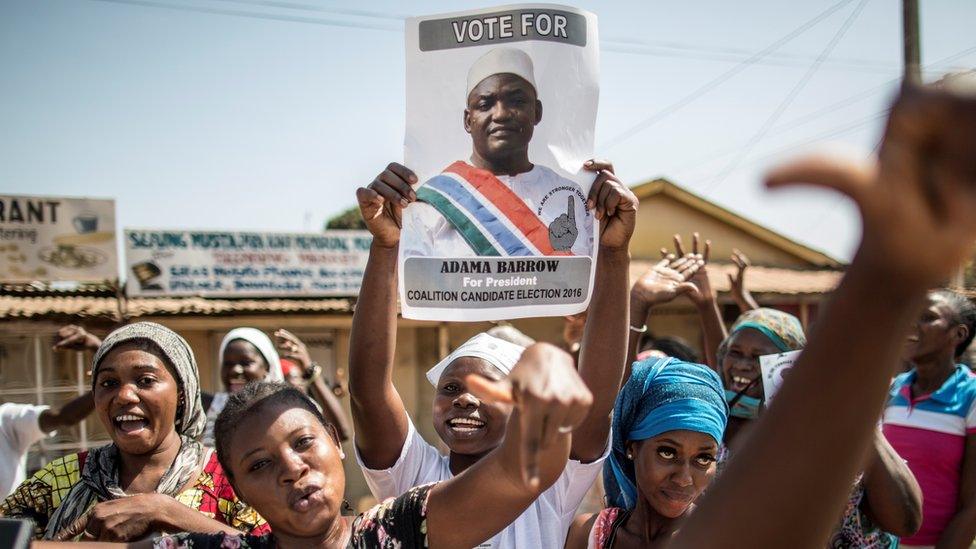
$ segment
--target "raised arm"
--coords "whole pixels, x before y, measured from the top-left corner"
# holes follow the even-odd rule
[[[95,352],[101,344],[101,339],[90,333],[82,327],[77,325],[65,325],[60,328],[56,334],[53,349],[57,351],[67,350],[86,351]]]
[[[920,528],[922,519],[922,495],[921,490],[912,472],[886,439],[880,429],[876,429],[868,464],[863,479],[865,494],[864,510],[881,529],[900,537],[910,537]]]
[[[294,334],[284,329],[279,329],[274,332],[275,342],[280,357],[293,361],[301,367],[312,397],[320,406],[325,419],[336,428],[340,441],[344,442],[349,439],[352,434],[352,430],[345,412],[340,401],[323,380],[321,367],[315,364],[304,342]]]
[[[579,375],[592,393],[594,402],[589,415],[576,430],[572,439],[572,457],[583,462],[597,460],[607,448],[611,412],[620,384],[626,360],[629,319],[628,303],[629,245],[636,221],[637,200],[633,193],[616,178],[611,163],[600,161],[588,161],[583,168],[598,173],[588,196],[587,206],[599,223],[599,247],[594,285],[579,355]]]
[[[480,399],[512,403],[515,407],[507,426],[504,440],[498,448],[456,477],[440,483],[431,490],[428,501],[427,525],[430,547],[466,549],[477,546],[510,524],[544,491],[556,481],[564,468],[570,453],[572,430],[582,422],[593,401],[592,395],[576,372],[572,358],[565,352],[549,344],[539,343],[527,348],[508,378],[499,383],[469,375],[468,386]]]
[[[630,291],[630,325],[627,356],[623,379],[624,384],[629,377],[632,365],[636,359],[641,338],[646,332],[646,323],[650,310],[655,306],[670,302],[680,295],[697,291],[697,287],[688,281],[703,264],[702,259],[691,254],[678,258],[664,250],[664,258],[637,279]]]
[[[775,171],[768,177],[771,187],[801,180],[837,190],[851,197],[859,207],[863,221],[863,239],[854,260],[811,335],[810,341],[773,403],[740,444],[722,477],[713,485],[669,547],[822,547],[841,513],[855,475],[864,465],[891,375],[899,363],[899,355],[927,288],[947,279],[969,253],[976,234],[976,174],[972,164],[976,114],[941,96],[909,90],[893,109],[878,164],[850,165],[831,159],[807,159]]]
[[[38,421],[41,431],[46,433],[55,430],[59,428],[76,424],[81,421],[92,412],[94,405],[92,393],[89,391],[65,404],[59,409],[48,409],[39,414]]]
[[[707,265],[710,254],[710,241],[705,240],[701,253],[702,265],[689,280],[698,290],[686,293],[698,311],[703,333],[703,355],[706,364],[714,369],[718,370],[717,350],[722,341],[728,336],[719,310],[717,296],[709,281]],[[674,239],[676,253],[680,256],[685,255],[680,235],[675,234]],[[693,233],[692,251],[695,255],[699,254],[699,233]]]
[[[735,275],[729,274],[728,276],[731,290],[731,294],[737,305],[742,313],[760,308],[759,304],[755,300],[745,283],[745,271],[751,265],[748,258],[740,250],[734,249],[731,258],[732,262],[736,265],[737,271]]]
[[[353,318],[350,340],[349,364],[350,368],[349,387],[357,448],[367,468],[384,469],[394,465],[399,456],[408,432],[408,417],[403,403],[392,381],[397,325],[397,265],[402,209],[417,197],[411,186],[418,181],[413,171],[393,162],[368,187],[357,189],[357,198],[362,215],[373,237],[368,261]]]

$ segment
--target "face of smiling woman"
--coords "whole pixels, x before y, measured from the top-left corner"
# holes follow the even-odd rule
[[[759,357],[766,355],[775,354],[781,352],[771,340],[760,332],[751,328],[745,328],[731,335],[727,347],[727,351],[722,360],[721,366],[723,383],[726,389],[738,393],[747,387],[746,396],[760,398],[764,396],[761,382],[752,383],[761,376]]]
[[[226,348],[222,357],[221,376],[225,389],[231,393],[237,392],[250,382],[263,380],[267,375],[270,369],[268,364],[264,357],[252,343],[239,339],[229,343]]]
[[[504,437],[510,410],[502,405],[483,402],[469,392],[466,383],[467,375],[476,374],[495,380],[502,379],[498,372],[485,361],[474,357],[459,357],[444,372],[438,382],[433,402],[433,418],[435,430],[454,454],[477,456],[486,454],[498,446]]]
[[[175,428],[175,421],[178,404],[178,383],[163,361],[152,353],[142,350],[133,344],[123,344],[109,352],[98,366],[94,387],[95,410],[113,441],[121,452],[134,455],[143,455],[154,451],[165,442],[173,442],[172,438],[178,438]]]
[[[238,495],[266,519],[276,534],[302,538],[320,537],[340,534],[343,527],[339,511],[345,486],[341,452],[334,436],[309,410],[283,404],[266,404],[248,415],[235,430],[228,446],[233,484]]]
[[[676,430],[663,433],[653,438],[629,443],[634,460],[639,498],[661,515],[668,518],[678,518],[684,514],[709,484],[714,476],[716,468],[717,442],[708,435],[688,430]]]

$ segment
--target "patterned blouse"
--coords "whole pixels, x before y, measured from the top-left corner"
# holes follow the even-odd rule
[[[35,537],[40,540],[51,516],[74,485],[79,482],[88,451],[63,457],[51,462],[22,484],[0,504],[0,516],[33,520],[35,527]],[[215,451],[211,453],[206,465],[194,485],[176,496],[177,501],[207,516],[241,531],[259,535],[270,531],[270,527],[253,509],[238,499],[219,463]]]
[[[427,549],[427,501],[430,489],[436,484],[415,487],[397,498],[391,498],[355,518],[347,548],[356,549]],[[273,534],[257,535],[242,535],[182,533],[155,539],[154,549],[273,549],[278,546]]]
[[[882,549],[897,548],[899,544],[896,536],[883,530],[871,520],[861,507],[864,502],[865,491],[863,481],[863,472],[856,478],[842,518],[836,530],[832,533],[827,545],[827,549]],[[717,474],[722,474],[731,454],[727,446],[723,445],[719,449]]]

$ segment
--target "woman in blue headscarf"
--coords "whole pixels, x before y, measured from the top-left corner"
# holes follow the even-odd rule
[[[573,523],[567,542],[568,548],[653,547],[668,541],[697,498],[706,488],[715,474],[717,457],[728,416],[728,410],[719,376],[708,367],[671,358],[652,358],[635,364],[631,376],[619,394],[615,405],[612,432],[612,452],[604,467],[604,481],[608,507],[598,514],[582,515]]]

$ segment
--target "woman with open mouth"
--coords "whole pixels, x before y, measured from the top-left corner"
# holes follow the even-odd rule
[[[361,213],[373,238],[354,317],[350,339],[350,391],[357,457],[372,493],[379,500],[398,496],[413,487],[456,477],[499,448],[513,427],[509,409],[477,398],[466,381],[473,374],[497,380],[505,378],[524,349],[486,333],[471,338],[430,370],[426,377],[435,387],[432,409],[433,428],[449,452],[445,455],[418,432],[393,381],[397,335],[397,264],[403,208],[414,208],[416,174],[393,162],[368,186],[356,191]],[[594,402],[590,414],[572,437],[572,452],[556,485],[540,494],[537,501],[488,543],[492,548],[561,548],[577,508],[599,474],[609,450],[610,417],[626,361],[628,329],[628,247],[636,219],[637,198],[614,176],[612,164],[589,160],[583,168],[597,175],[588,198],[588,212],[600,221],[599,246],[593,289],[579,355],[579,374],[593,394]],[[558,413],[549,420],[549,429],[556,432],[564,428]]]
[[[674,358],[650,358],[634,365],[631,375],[618,396],[613,415],[613,452],[604,467],[604,482],[608,507],[599,513],[578,516],[570,532],[566,546],[570,549],[609,549],[615,547],[656,547],[665,545],[672,537],[684,516],[692,510],[694,502],[715,476],[717,456],[729,414],[719,376],[705,365],[684,362]]]
[[[897,536],[911,535],[921,524],[921,492],[912,472],[887,441],[881,431],[877,430],[874,435],[871,458],[861,477],[856,481],[838,528],[833,533],[829,547],[884,548],[898,546]],[[770,308],[760,308],[743,313],[732,326],[729,337],[722,343],[717,354],[731,415],[725,437],[726,448],[735,446],[740,434],[763,410],[764,392],[761,380],[760,357],[802,349],[807,343],[800,321],[793,315]],[[729,457],[728,452],[723,452],[723,461]]]
[[[973,517],[976,510],[976,492],[971,487],[976,474],[976,376],[960,360],[976,333],[976,308],[968,298],[952,290],[930,291],[904,347],[904,356],[911,368],[896,377],[890,388],[884,419],[884,434],[917,477],[923,493],[922,525],[915,534],[901,539],[901,547],[959,547],[967,545],[973,536]]]
[[[136,548],[183,549],[251,548],[255,549],[344,548],[420,549],[428,547],[465,549],[479,545],[509,524],[560,476],[570,454],[572,431],[583,422],[594,399],[576,372],[572,357],[550,344],[535,344],[526,349],[509,376],[498,382],[474,375],[468,382],[479,397],[511,408],[513,423],[500,447],[459,475],[438,483],[419,485],[355,518],[341,516],[345,486],[342,451],[334,429],[302,391],[283,383],[257,382],[232,395],[216,423],[217,452],[238,494],[266,517],[274,533],[244,536],[227,533],[184,533],[128,544]],[[545,420],[558,408],[565,432],[547,429]]]
[[[0,516],[33,519],[37,538],[61,540],[92,539],[120,541],[139,539],[151,533],[184,531],[264,533],[269,527],[256,512],[237,498],[214,452],[198,442],[206,421],[200,401],[198,371],[192,350],[183,338],[159,324],[140,322],[117,329],[104,340],[93,358],[92,381],[95,411],[113,441],[109,445],[54,460],[21,485],[0,506]]]

